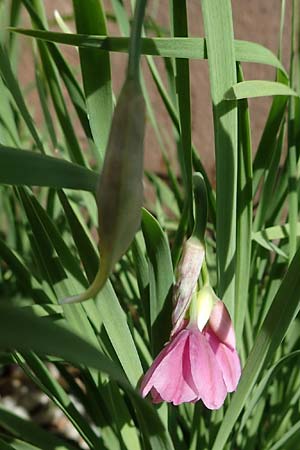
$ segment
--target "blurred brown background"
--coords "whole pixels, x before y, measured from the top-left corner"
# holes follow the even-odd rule
[[[232,0],[235,38],[253,41],[264,45],[276,54],[278,47],[281,0]],[[212,117],[210,101],[208,72],[207,61],[193,61],[190,64],[192,107],[192,124],[193,140],[212,179],[214,178],[214,151]],[[253,148],[255,152],[266,119],[270,102],[269,98],[250,100]],[[160,150],[150,125],[148,124],[146,138],[146,167],[160,172],[164,171]],[[33,81],[33,73],[31,53],[31,40],[23,37],[22,50],[20,54],[20,70],[22,82],[25,88]],[[166,131],[171,131],[170,121],[145,65],[145,73],[158,121]],[[153,18],[162,27],[169,28],[168,0],[153,0],[148,2],[147,15]],[[188,0],[189,14],[189,31],[191,36],[204,36],[203,30],[200,0]],[[274,79],[275,70],[269,66],[254,64],[243,64],[245,79]],[[112,70],[113,86],[117,94],[123,80],[126,60],[126,54],[112,54]],[[54,11],[58,10],[61,15],[70,14],[72,10],[72,0],[45,0],[49,20],[54,24]],[[286,26],[284,32],[283,58],[286,69],[289,62],[289,37],[291,5],[291,0],[287,0]],[[66,46],[60,46],[70,63],[76,68],[76,72],[80,74],[77,50]],[[40,125],[41,115],[35,100],[35,92],[31,91],[27,99],[32,104],[36,122]],[[109,20],[108,25],[110,35],[119,35],[118,28],[113,22]],[[167,148],[171,156],[175,154],[175,147],[172,143]],[[160,60],[156,58],[157,65],[163,72],[164,68]],[[112,11],[109,0],[104,2],[108,11]],[[68,22],[69,27],[74,30],[73,22]],[[28,18],[24,16],[24,23],[29,24]],[[84,147],[84,135],[80,138]],[[58,29],[53,24],[52,29]]]

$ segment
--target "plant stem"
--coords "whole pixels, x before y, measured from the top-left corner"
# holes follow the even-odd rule
[[[135,8],[131,31],[129,46],[129,58],[128,63],[127,78],[139,80],[139,65],[141,50],[141,36],[142,28],[147,0],[137,0]]]

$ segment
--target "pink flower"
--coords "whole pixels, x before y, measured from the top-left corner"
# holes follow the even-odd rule
[[[232,392],[236,389],[241,373],[240,361],[235,346],[235,335],[229,314],[223,302],[219,300],[214,301],[215,296],[211,288],[207,286],[199,292],[196,301],[192,301],[189,322],[182,324],[183,328],[174,335],[159,354],[145,375],[141,385],[141,393],[144,398],[150,391],[154,403],[159,403],[163,401],[171,402],[175,405],[185,402],[195,402],[201,399],[208,409],[217,409],[221,407],[228,392]]]

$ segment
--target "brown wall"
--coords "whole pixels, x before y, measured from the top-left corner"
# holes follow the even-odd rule
[[[277,53],[281,0],[232,0],[235,38],[254,41],[267,47]],[[212,118],[210,100],[207,61],[190,61],[192,109],[192,124],[193,140],[210,175],[214,178],[214,152]],[[266,120],[270,98],[250,100],[253,147],[255,151],[264,124]],[[146,167],[152,169],[160,171],[164,170],[160,151],[152,129],[148,125],[146,139]],[[145,66],[147,83],[150,87],[151,96],[158,120],[164,130],[171,131],[169,119],[150,76]],[[203,36],[200,0],[189,0],[189,27],[191,36]],[[20,72],[24,87],[33,80],[32,60],[29,54],[30,40],[26,39],[22,45]],[[275,70],[267,66],[252,64],[243,64],[245,79],[273,79]],[[153,0],[148,3],[148,14],[156,16],[158,23],[168,28],[168,0],[157,1]],[[122,83],[126,61],[126,55],[112,54],[112,67],[113,85],[117,92]],[[53,19],[53,12],[57,8],[61,14],[72,12],[72,1],[45,0],[48,16]],[[290,7],[292,2],[287,0],[287,24],[284,34],[284,61],[287,68],[288,63]],[[80,73],[77,51],[69,47],[61,47],[71,64],[75,66],[78,73]],[[39,125],[41,121],[40,113],[35,100],[35,93],[31,92],[29,96],[30,103],[33,107],[36,121]],[[109,33],[113,35],[118,34],[117,27],[110,22],[109,27]],[[172,140],[168,148],[171,155],[176,155]],[[157,57],[156,60],[158,65],[163,71],[163,66]],[[81,136],[82,144],[84,146],[84,136]],[[109,7],[109,0],[104,3]],[[72,22],[70,26],[74,28]]]

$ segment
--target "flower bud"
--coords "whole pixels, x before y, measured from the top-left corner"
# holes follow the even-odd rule
[[[101,261],[100,270],[101,268],[103,283],[107,278],[115,264],[128,249],[140,225],[143,196],[142,180],[143,176],[143,146],[145,119],[145,106],[143,96],[138,82],[134,80],[127,80],[121,92],[114,116],[106,155],[99,185],[96,196],[98,206],[99,226],[99,246]]]
[[[143,196],[142,180],[143,176],[143,145],[145,122],[145,104],[138,79],[127,79],[122,89],[115,109],[102,171],[96,194],[96,200],[98,205],[100,266],[94,281],[86,291],[79,295],[62,300],[62,303],[71,303],[83,301],[96,295],[106,282],[116,263],[128,249],[140,225]]]

